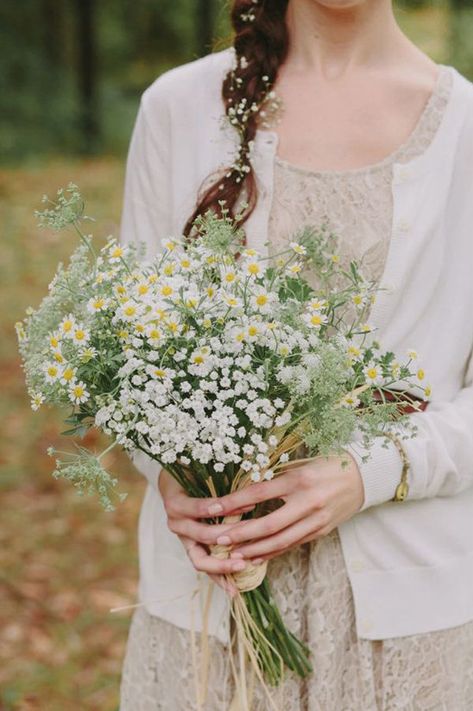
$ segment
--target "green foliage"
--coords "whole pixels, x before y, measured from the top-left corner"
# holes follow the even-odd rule
[[[0,102],[0,155],[3,161],[12,161],[47,153],[75,153],[81,149],[84,105],[79,88],[78,61],[81,39],[78,23],[77,3],[58,3],[53,0],[3,0],[0,4]],[[97,94],[94,100],[97,123],[101,130],[96,150],[122,153],[126,150],[140,93],[161,73],[174,66],[194,59],[211,48],[202,37],[207,15],[213,25],[204,34],[215,38],[214,45],[219,46],[229,37],[228,4],[227,0],[211,0],[210,12],[202,13],[202,5],[195,0],[97,0],[93,5],[93,21],[97,59]],[[414,41],[437,60],[451,62],[469,76],[473,76],[473,59],[470,40],[473,30],[473,10],[470,0],[398,0],[395,4],[402,25]]]

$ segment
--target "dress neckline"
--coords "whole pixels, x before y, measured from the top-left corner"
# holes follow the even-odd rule
[[[406,140],[390,153],[381,160],[356,168],[337,170],[318,170],[304,167],[282,158],[276,154],[274,156],[274,162],[280,168],[302,174],[314,176],[346,176],[366,174],[383,169],[387,166],[395,163],[417,137],[422,130],[430,115],[437,101],[448,94],[451,88],[451,83],[446,81],[451,75],[450,68],[448,65],[438,64],[439,69],[433,90],[425,104],[423,109],[414,127]]]

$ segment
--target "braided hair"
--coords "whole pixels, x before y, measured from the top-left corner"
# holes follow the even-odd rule
[[[272,87],[275,83],[279,67],[285,60],[288,49],[288,34],[285,18],[288,0],[232,0],[231,21],[234,34],[235,66],[226,74],[222,86],[222,94],[227,118],[239,133],[240,142],[235,162],[219,177],[206,190],[198,199],[197,206],[184,227],[183,234],[189,236],[195,219],[211,209],[218,215],[222,215],[222,205],[231,218],[236,219],[235,209],[240,195],[244,195],[245,209],[238,212],[237,225],[241,226],[255,209],[258,195],[255,177],[249,158],[250,150],[260,121],[265,118],[267,107],[275,97]]]

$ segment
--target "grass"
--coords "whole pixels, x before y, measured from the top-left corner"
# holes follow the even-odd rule
[[[58,259],[66,259],[76,241],[73,235],[58,235],[37,231],[33,214],[44,192],[52,193],[71,180],[79,184],[88,201],[88,213],[97,217],[96,234],[105,236],[117,232],[122,193],[123,161],[111,157],[92,161],[53,162],[45,166],[0,171],[0,222],[2,226],[0,292],[3,316],[0,331],[0,373],[2,392],[0,411],[0,492],[2,499],[2,522],[0,534],[2,605],[0,609],[0,711],[29,710],[66,711],[74,707],[83,711],[115,711],[118,706],[119,675],[131,612],[110,614],[111,607],[135,603],[137,573],[136,540],[137,518],[145,480],[133,471],[125,455],[116,455],[111,465],[119,474],[130,497],[114,514],[105,514],[94,500],[80,499],[66,483],[57,482],[51,477],[52,461],[44,452],[49,444],[58,445],[62,428],[58,413],[50,411],[31,412],[17,356],[13,323],[22,317],[28,304],[37,304],[54,273]]]

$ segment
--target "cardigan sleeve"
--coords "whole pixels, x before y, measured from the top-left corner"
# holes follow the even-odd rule
[[[172,212],[170,182],[170,124],[164,98],[160,101],[158,79],[153,86],[152,107],[149,103],[149,89],[143,94],[132,134],[127,160],[123,203],[119,240],[122,244],[145,243],[145,259],[152,258],[161,249],[161,240],[171,234]],[[137,451],[130,456],[137,470],[146,477],[154,489],[157,485],[160,465],[142,452]]]
[[[473,352],[466,363],[463,386],[452,401],[431,401],[425,411],[410,414],[409,419],[418,427],[417,434],[413,437],[401,441],[410,463],[408,500],[420,499],[438,496],[453,496],[473,485]],[[361,510],[392,500],[401,476],[402,464],[398,451],[392,442],[381,436],[377,438],[367,451],[360,446],[349,445],[348,450],[357,462],[363,482],[365,497]],[[365,454],[369,455],[367,461],[361,461]]]

